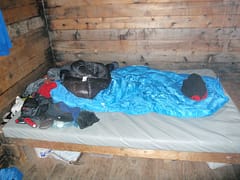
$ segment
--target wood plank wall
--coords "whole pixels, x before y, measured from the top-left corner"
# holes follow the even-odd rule
[[[92,61],[108,62],[113,60],[118,61],[122,64],[144,64],[164,69],[203,68],[212,68],[223,78],[229,71],[233,74],[239,73],[240,51],[240,0],[107,0],[103,1],[99,0],[45,0],[47,9],[48,18],[52,32],[53,47],[55,52],[56,59],[56,63],[60,65],[70,61],[81,59]]]
[[[40,16],[41,8],[40,4],[35,0],[20,0],[22,1],[14,0],[1,0],[0,5],[1,10],[2,10],[5,22],[6,22],[9,34],[12,41],[13,47],[9,56],[4,56],[0,57],[0,83],[1,81],[0,90],[0,116],[4,113],[15,99],[17,95],[20,95],[26,87],[26,85],[35,80],[44,73],[49,66],[50,65],[50,61],[47,53],[49,49],[49,42],[45,27],[44,19]]]

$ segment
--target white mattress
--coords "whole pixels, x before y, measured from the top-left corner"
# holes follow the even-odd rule
[[[104,146],[123,147],[146,149],[154,149],[183,151],[202,152],[217,152],[240,153],[240,113],[239,111],[231,99],[228,103],[213,115],[204,118],[184,119],[180,119],[173,117],[154,113],[150,113],[145,115],[129,115],[121,113],[96,113],[100,120],[100,121],[85,129],[80,129],[73,127],[59,129],[55,128],[44,129],[32,128],[25,124],[16,124],[13,119],[3,127],[3,130],[5,137],[33,139],[62,142]],[[204,75],[214,76],[214,71],[204,69],[204,70],[183,71],[189,73],[195,72]]]

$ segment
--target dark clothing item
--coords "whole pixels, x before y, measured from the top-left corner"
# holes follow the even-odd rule
[[[86,127],[90,126],[99,121],[99,119],[95,114],[95,113],[87,111],[81,111],[79,115],[78,122],[79,128],[82,129],[86,128]]]
[[[61,109],[59,105],[61,103],[55,103],[57,104],[51,103],[48,105],[48,109],[45,114],[46,116],[52,118],[54,120],[60,121],[67,122],[73,121],[73,118],[71,112],[66,112]]]
[[[36,98],[32,98],[28,97],[24,102],[24,103],[21,109],[21,116],[25,118],[26,117],[31,117],[38,116],[40,113],[38,100],[37,102]]]
[[[111,81],[110,69],[115,67],[113,64],[111,68],[109,64],[109,70],[104,64],[95,62],[86,62],[82,60],[78,60],[78,61],[73,62],[70,67],[70,70],[64,69],[60,71],[60,79],[62,80],[62,84],[71,92],[75,95],[79,97],[88,98],[92,99],[93,98],[98,94],[98,92],[108,87]]]
[[[67,123],[72,122],[74,126],[78,126],[81,129],[85,128],[91,125],[100,120],[96,117],[95,113],[87,111],[80,111],[80,108],[74,107],[69,107],[65,104],[61,102],[59,103],[50,103],[47,111],[46,114],[47,117],[56,121],[61,121],[65,123]]]
[[[194,100],[201,100],[207,97],[207,89],[205,83],[200,75],[194,73],[190,75],[189,74],[188,78],[183,81],[182,89],[181,89],[184,95]]]
[[[81,109],[77,107],[70,107],[66,105],[67,104],[60,102],[62,103],[58,103],[59,108],[64,112],[68,112],[72,114],[72,116],[74,123],[78,124],[77,123],[78,119],[80,111],[81,111]]]
[[[47,118],[45,119],[41,121],[40,120],[39,128],[42,129],[46,129],[52,126],[54,121],[52,118]]]
[[[114,61],[114,62],[107,64],[106,65],[107,68],[110,72],[118,68],[119,68],[119,66],[118,62]]]

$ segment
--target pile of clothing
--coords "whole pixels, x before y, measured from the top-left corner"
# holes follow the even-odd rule
[[[51,127],[61,128],[71,126],[79,127],[81,129],[88,127],[99,121],[99,119],[94,112],[86,111],[77,107],[69,107],[63,102],[54,103],[51,97],[51,90],[57,87],[57,81],[66,87],[70,91],[74,94],[79,97],[86,98],[90,99],[95,97],[98,93],[100,91],[108,87],[111,80],[110,72],[114,69],[118,67],[118,64],[115,62],[106,65],[99,63],[91,62],[87,62],[80,60],[59,68],[54,68],[50,69],[45,77],[40,79],[28,85],[21,97],[17,97],[16,100],[15,106],[12,107],[12,115],[16,114],[20,111],[20,116],[15,122],[19,124],[27,124],[32,127],[37,128],[45,129]]]

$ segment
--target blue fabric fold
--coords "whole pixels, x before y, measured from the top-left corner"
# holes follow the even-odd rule
[[[14,167],[8,167],[10,168],[6,168],[0,169],[0,180],[22,180],[23,176],[23,174],[18,168]]]
[[[10,39],[8,33],[4,20],[1,10],[0,11],[0,56],[4,56],[9,55],[10,51],[10,48],[12,48],[12,44]]]
[[[181,91],[183,80],[187,78],[188,74],[179,74],[172,72],[162,71],[145,66],[129,66],[121,68],[112,71],[112,80],[108,88],[100,91],[94,99],[88,99],[77,97],[70,92],[59,82],[57,82],[57,87],[50,92],[54,102],[62,102],[71,107],[79,107],[85,110],[97,112],[121,112],[129,114],[143,114],[153,112],[182,118],[201,117],[208,116],[214,113],[224,105],[230,99],[225,95],[219,79],[212,77],[202,76],[203,80],[205,81],[208,92],[208,96],[206,99],[199,101],[194,101],[183,95]]]

